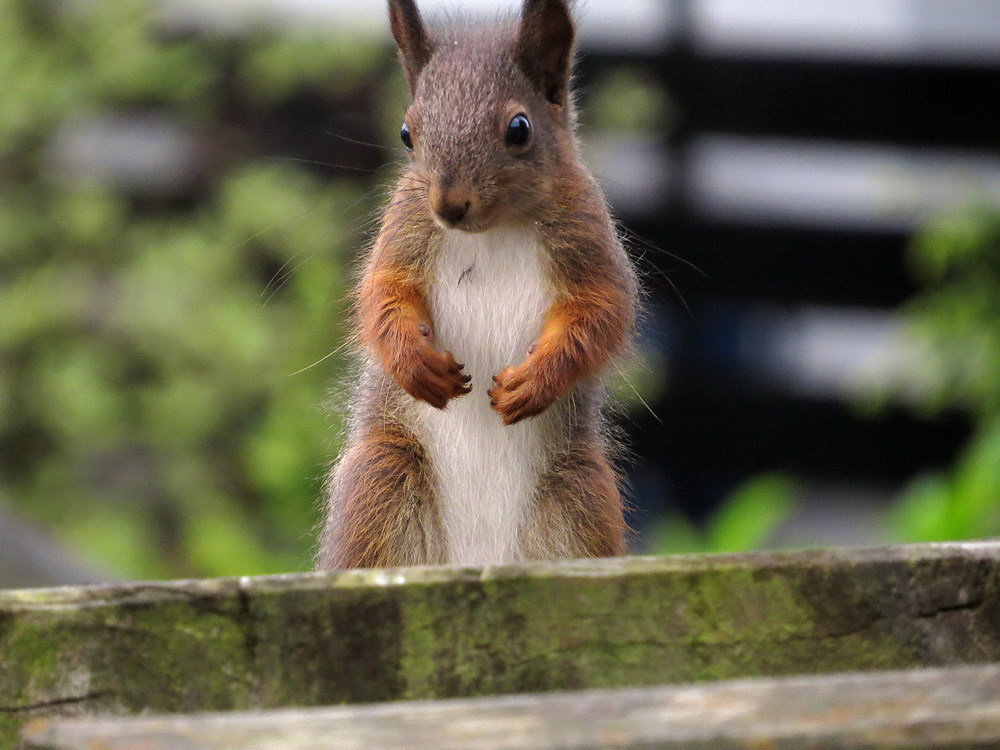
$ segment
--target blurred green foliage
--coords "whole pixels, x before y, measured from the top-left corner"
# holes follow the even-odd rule
[[[296,163],[257,156],[245,147],[202,187],[198,200],[178,205],[138,201],[101,182],[54,169],[48,148],[58,132],[96,114],[154,113],[203,132],[230,131],[225,106],[272,104],[307,86],[322,86],[330,96],[344,95],[365,80],[384,53],[339,38],[279,38],[257,33],[237,42],[167,34],[153,24],[144,2],[52,3],[35,0],[0,0],[0,366],[0,494],[22,514],[48,524],[69,543],[126,577],[164,577],[262,573],[309,568],[324,464],[336,451],[340,416],[322,409],[323,394],[345,366],[343,356],[323,357],[344,341],[347,254],[364,239],[356,230],[372,209],[359,185],[318,178]]]
[[[955,463],[949,470],[918,475],[904,490],[887,512],[887,538],[900,542],[925,542],[1000,537],[1000,207],[978,204],[939,220],[913,240],[910,250],[912,266],[924,289],[902,309],[919,356],[918,367],[906,381],[877,385],[858,403],[862,410],[875,413],[898,396],[928,417],[947,409],[960,409],[972,415],[974,434]],[[650,544],[651,550],[666,553],[740,551],[764,546],[771,532],[794,510],[794,484],[784,475],[765,474],[751,479],[729,497],[702,531],[682,517],[669,517],[654,529]]]
[[[650,533],[649,548],[654,553],[665,554],[744,552],[765,547],[775,529],[789,517],[795,508],[796,482],[784,473],[766,473],[749,479],[732,492],[703,528],[699,528],[680,513],[669,514],[654,526]]]
[[[922,395],[920,407],[929,414],[948,408],[962,408],[973,414],[974,435],[951,470],[917,477],[891,511],[889,521],[894,536],[901,541],[939,541],[1000,536],[1000,208],[978,204],[941,221],[915,240],[910,254],[917,274],[927,288],[905,307],[914,337],[923,349],[919,372],[913,373]]]

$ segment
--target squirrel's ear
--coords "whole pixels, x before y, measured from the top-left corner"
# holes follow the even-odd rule
[[[559,105],[565,105],[568,97],[568,84],[574,40],[574,26],[566,0],[525,0],[517,40],[517,53],[520,64],[533,83],[537,85],[548,100]]]
[[[433,51],[433,46],[424,26],[419,13],[413,0],[389,0],[388,5],[392,33],[398,47],[400,60],[411,96],[415,91],[417,78],[429,60]]]

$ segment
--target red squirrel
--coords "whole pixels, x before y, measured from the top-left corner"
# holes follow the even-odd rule
[[[629,345],[637,308],[638,280],[612,221],[603,192],[579,157],[570,79],[576,31],[566,0],[525,0],[521,17],[510,24],[429,34],[413,0],[388,0],[391,28],[412,100],[400,133],[409,161],[388,204],[356,290],[355,302],[361,369],[347,445],[329,475],[325,492],[328,508],[317,561],[320,569],[431,564],[480,565],[549,558],[623,555],[626,529],[617,475],[610,458],[614,446],[602,414],[605,370]]]

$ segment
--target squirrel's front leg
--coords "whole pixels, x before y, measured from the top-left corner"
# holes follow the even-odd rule
[[[541,335],[529,348],[526,359],[519,365],[506,368],[493,377],[494,384],[488,393],[491,407],[501,415],[505,424],[509,425],[542,412],[558,399],[567,394],[580,377],[597,373],[623,346],[632,323],[631,299],[613,279],[589,288],[578,288],[558,299],[548,312]]]
[[[561,197],[558,205],[575,206],[572,213],[564,214],[542,224],[542,242],[547,251],[549,281],[556,293],[554,303],[547,312],[540,335],[530,347],[525,360],[496,374],[489,394],[491,406],[508,425],[538,414],[569,392],[580,378],[596,375],[625,347],[634,324],[636,299],[636,281],[627,257],[619,243],[599,189],[578,175],[572,175],[557,191]],[[580,193],[581,183],[591,188]]]
[[[403,268],[386,264],[370,270],[362,284],[359,307],[362,337],[366,346],[378,356],[386,370],[408,394],[437,408],[444,408],[449,400],[470,392],[470,376],[462,372],[464,365],[457,362],[451,352],[440,351],[434,347],[433,325],[422,288]]]

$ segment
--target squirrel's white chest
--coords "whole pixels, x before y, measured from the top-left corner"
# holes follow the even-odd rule
[[[527,348],[536,338],[552,300],[542,263],[542,249],[536,234],[528,228],[498,228],[481,234],[467,234],[456,231],[448,232],[434,270],[430,298],[437,347],[451,350],[473,378],[473,384],[483,386],[477,390],[483,398],[494,374],[507,366],[520,363],[525,357]]]
[[[494,374],[525,359],[528,347],[537,338],[552,300],[543,265],[542,247],[536,233],[529,228],[497,228],[475,235],[448,231],[438,256],[429,293],[436,347],[451,351],[472,378],[472,393],[451,401],[444,411],[420,403],[417,430],[428,454],[449,552],[449,562],[460,564],[490,564],[519,559],[518,531],[529,507],[553,425],[548,412],[507,427],[498,414],[490,408],[487,394]]]

